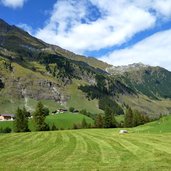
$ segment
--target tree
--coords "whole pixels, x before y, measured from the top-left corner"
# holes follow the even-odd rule
[[[35,112],[33,114],[33,119],[35,130],[36,131],[47,131],[49,130],[49,126],[46,124],[45,119],[47,114],[45,109],[42,103],[41,102],[37,102],[39,103],[37,104]]]
[[[81,128],[87,128],[88,126],[88,125],[85,118],[83,118],[81,126],[83,127]]]
[[[149,117],[146,115],[141,114],[139,111],[134,111],[133,114],[133,126],[143,125],[144,124],[150,121]]]
[[[18,108],[16,112],[16,115],[14,123],[14,132],[27,132],[29,131],[28,124],[28,116],[27,118],[28,114],[28,113],[24,107],[23,110],[19,108]]]
[[[100,114],[99,113],[96,117],[95,124],[96,127],[99,128],[103,128],[104,126],[104,120],[102,115]]]
[[[74,107],[70,107],[69,110],[70,112],[74,112],[75,108],[74,110]]]
[[[82,109],[81,111],[80,109],[80,113],[84,115],[87,115],[87,113],[86,109]]]
[[[113,113],[112,114],[111,118],[112,116],[112,128],[117,128],[118,124]]]
[[[126,111],[124,119],[125,125],[125,127],[133,127],[134,126],[133,123],[134,125],[133,120],[133,112],[131,108],[129,107]]]
[[[58,129],[54,123],[53,124],[51,128],[52,131],[57,130],[58,130]]]
[[[24,132],[26,132],[30,131],[28,127],[28,118],[30,115],[30,113],[26,110],[25,106],[22,111],[23,115],[23,128]]]
[[[43,112],[45,116],[48,116],[50,112],[48,108],[47,107],[43,107]]]
[[[107,107],[111,109],[110,110],[114,113],[118,115],[123,114],[124,114],[124,112],[120,105],[114,100],[107,96],[103,96],[105,97],[99,99],[99,108],[105,111],[105,110]]]
[[[117,123],[115,118],[114,115],[113,111],[108,107],[105,109],[104,127],[107,128],[113,128],[117,127]]]

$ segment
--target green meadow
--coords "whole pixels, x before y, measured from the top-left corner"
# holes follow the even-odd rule
[[[50,128],[53,124],[58,128],[69,129],[73,128],[73,125],[76,124],[81,124],[83,119],[85,118],[86,122],[89,124],[93,125],[94,123],[94,121],[90,118],[84,115],[75,113],[76,114],[72,113],[66,112],[68,113],[54,115],[50,115],[46,118],[46,122],[50,125]]]
[[[81,124],[83,119],[85,118],[86,122],[89,124],[93,125],[94,123],[94,121],[90,118],[84,115],[76,113],[75,114],[73,113],[67,112],[67,113],[52,115],[47,116],[46,119],[46,123],[48,123],[48,124],[51,128],[53,124],[59,129],[69,129],[73,128],[73,125],[76,124]],[[12,129],[13,129],[13,121],[1,121],[0,124],[0,128],[4,128],[8,127]],[[33,130],[33,123],[31,119],[29,122],[29,126],[30,130]]]
[[[10,171],[17,170],[17,171],[30,170],[34,171],[37,170],[47,170],[74,171],[78,170],[87,171],[147,171],[171,171],[171,116],[168,116],[156,121],[134,128],[130,128],[128,134],[119,134],[119,129],[90,129],[70,130],[43,132],[20,133],[0,134],[0,170],[6,170]],[[49,124],[50,122],[51,118],[49,118]]]

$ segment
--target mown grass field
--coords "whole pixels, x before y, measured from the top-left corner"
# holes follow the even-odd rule
[[[90,130],[74,130],[46,132],[22,133],[18,134],[14,133],[4,135],[0,135],[0,170],[18,170],[16,171],[31,170],[33,171],[38,170],[59,170],[74,171],[78,170],[89,171],[135,171],[139,170],[146,171],[159,171],[166,170],[170,171],[171,165],[171,133],[164,134],[130,133],[126,135],[119,135],[117,129],[92,129]]]
[[[74,171],[78,170],[85,171],[155,171],[171,171],[171,115],[159,121],[153,122],[146,125],[130,129],[128,134],[122,135],[119,134],[119,129],[92,129],[70,130],[61,131],[41,132],[22,133],[0,134],[0,170],[5,170],[10,171],[16,170],[18,171],[29,170],[33,171],[38,170],[47,170]],[[162,131],[160,126],[164,126]]]

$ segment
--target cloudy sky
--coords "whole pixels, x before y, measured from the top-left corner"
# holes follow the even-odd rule
[[[157,65],[164,67],[171,70],[171,0],[0,0],[0,17],[11,24],[14,24],[26,30],[31,34],[49,43],[58,45],[73,52],[87,56],[92,56],[100,59],[114,65],[125,65],[140,62],[156,66]]]

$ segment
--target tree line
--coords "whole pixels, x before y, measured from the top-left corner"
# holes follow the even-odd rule
[[[116,115],[111,108],[106,107],[108,108],[105,109],[105,113],[104,115],[100,114],[97,115],[95,121],[95,127],[100,128],[111,128],[124,127],[131,128],[129,127],[134,127],[140,125],[142,125],[151,121],[147,115],[142,114],[138,111],[133,111],[129,106],[126,110],[124,116],[124,122],[118,123],[115,118]]]
[[[48,131],[53,130],[51,131],[58,130],[59,130],[56,126],[55,124],[52,124],[51,129],[49,126],[45,121],[46,116],[50,115],[49,114],[49,109],[43,106],[44,105],[40,102],[39,101],[34,112],[33,113],[32,117],[33,125],[33,130],[36,131]],[[29,129],[29,117],[31,117],[31,114],[24,108],[22,109],[18,108],[16,112],[14,123],[14,132],[28,132],[32,131]],[[81,123],[73,124],[73,129],[90,128],[93,126],[89,123],[88,124],[86,120],[84,117]],[[1,131],[3,133],[12,132],[6,129]],[[62,127],[60,130],[63,130]],[[74,110],[73,108],[72,110]]]
[[[144,124],[151,121],[148,116],[144,115],[137,111],[133,111],[130,107],[127,108],[124,115],[124,122],[118,123],[115,117],[116,115],[114,111],[110,107],[106,107],[105,110],[104,114],[99,114],[95,115],[92,117],[93,114],[90,113],[85,110],[80,111],[80,113],[81,113],[92,118],[95,122],[94,126],[89,123],[88,124],[86,120],[84,117],[81,123],[73,124],[73,129],[90,128],[107,128],[128,127],[133,127]],[[36,131],[41,131],[58,130],[58,129],[54,123],[51,128],[51,130],[49,126],[45,121],[45,117],[49,115],[49,109],[43,106],[44,105],[40,102],[39,101],[34,112],[33,113],[32,117],[33,125],[33,130]],[[30,130],[28,124],[29,117],[31,117],[31,114],[24,108],[22,109],[18,108],[16,112],[16,117],[14,121],[14,132],[30,132]],[[12,131],[8,129],[7,129],[1,129],[0,132],[3,133],[8,133]]]

